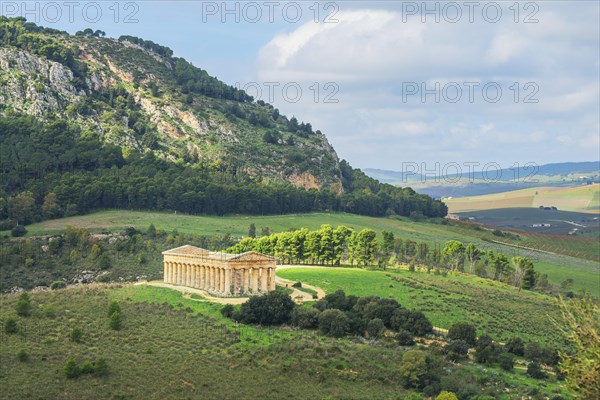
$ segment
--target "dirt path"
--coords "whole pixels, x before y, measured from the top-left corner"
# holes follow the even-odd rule
[[[241,304],[247,301],[250,297],[219,297],[211,294],[204,290],[185,286],[169,284],[162,281],[142,281],[135,284],[138,285],[143,285],[167,288],[181,292],[183,298],[196,301],[205,301],[222,304]],[[290,296],[295,302],[299,303],[311,301],[315,301],[311,294],[297,289],[291,286],[296,282],[290,280],[281,278],[276,276],[275,284],[282,286],[286,286],[293,291]],[[317,299],[321,299],[325,296],[325,292],[321,288],[303,283],[303,288],[311,289],[317,292]],[[322,268],[327,268],[329,267],[295,266],[278,266],[276,270],[293,267]],[[202,299],[197,299],[192,297],[193,294],[204,297]]]

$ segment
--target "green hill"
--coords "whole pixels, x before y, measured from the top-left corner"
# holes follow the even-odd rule
[[[427,217],[445,216],[446,206],[430,197],[379,183],[338,158],[324,134],[307,123],[281,115],[277,109],[220,81],[175,55],[166,47],[134,37],[104,38],[101,32],[83,31],[75,35],[39,27],[20,18],[0,18],[0,189],[0,230],[49,218],[85,213],[100,208],[162,210],[223,215],[231,213],[264,214],[333,210],[369,215],[423,215]]]

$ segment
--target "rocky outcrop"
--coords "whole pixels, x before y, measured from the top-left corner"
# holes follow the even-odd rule
[[[5,48],[0,48],[0,77],[2,89],[0,93],[0,100],[3,104],[10,105],[13,109],[33,115],[40,116],[47,112],[61,113],[66,106],[81,99],[85,95],[85,91],[77,90],[73,84],[73,74],[71,70],[59,63],[42,58],[20,50]]]

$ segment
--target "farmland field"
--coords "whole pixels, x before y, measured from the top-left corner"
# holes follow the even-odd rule
[[[529,207],[536,208],[540,206],[555,207],[559,210],[598,214],[600,211],[600,185],[596,184],[564,188],[558,187],[538,187],[478,196],[454,198],[444,200],[448,207],[450,213],[455,213],[502,208],[510,208]]]
[[[458,321],[470,322],[479,327],[479,333],[486,333],[499,340],[506,340],[512,336],[517,335],[530,340],[537,340],[554,345],[562,344],[561,335],[551,321],[561,319],[555,299],[541,294],[522,291],[504,284],[462,274],[445,276],[430,274],[423,272],[409,272],[404,270],[374,271],[323,267],[324,268],[287,268],[277,271],[278,276],[288,279],[303,282],[323,288],[328,294],[342,288],[346,293],[359,296],[374,295],[386,298],[394,298],[405,307],[423,310],[435,326],[446,329]]]
[[[563,211],[555,211],[536,208],[522,208],[503,208],[456,213],[461,219],[465,219],[485,225],[501,228],[517,229],[539,233],[554,234],[560,234],[565,235],[570,233],[587,234],[597,237],[600,230],[600,219],[596,216],[592,214]]]

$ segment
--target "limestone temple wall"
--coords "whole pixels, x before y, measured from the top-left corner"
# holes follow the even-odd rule
[[[218,252],[213,252],[193,246],[187,245],[163,252],[164,268],[164,283],[191,287],[205,290],[212,294],[223,296],[244,295],[263,293],[275,290],[275,276],[276,258],[256,252],[250,252],[239,254],[233,254]]]

